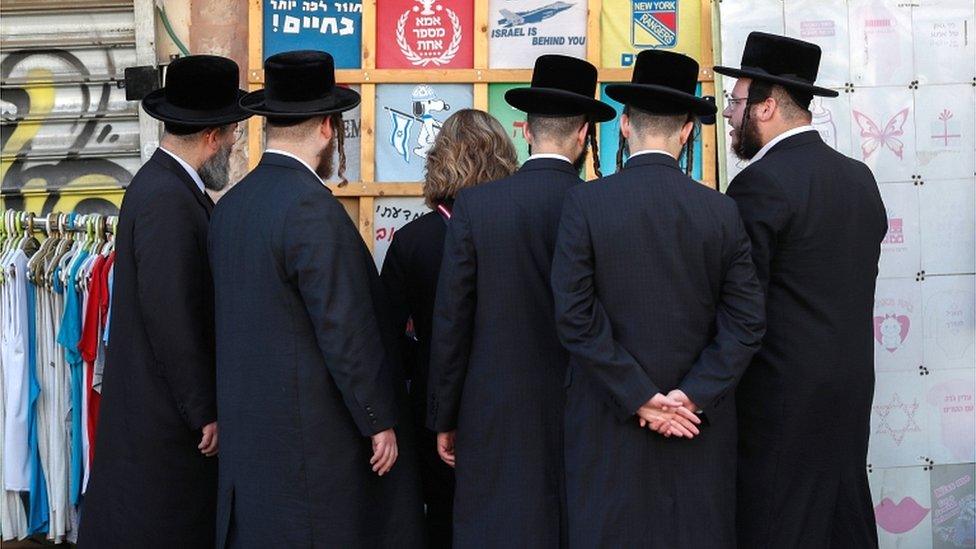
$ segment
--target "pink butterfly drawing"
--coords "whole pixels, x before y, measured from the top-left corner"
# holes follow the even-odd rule
[[[863,159],[866,160],[883,145],[892,151],[899,159],[903,158],[904,143],[897,138],[904,135],[903,127],[909,114],[909,107],[905,107],[897,113],[888,121],[883,130],[879,129],[878,125],[866,115],[855,110],[853,115],[861,131],[862,142],[861,146]]]

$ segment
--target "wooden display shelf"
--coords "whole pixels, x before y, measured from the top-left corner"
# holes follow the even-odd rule
[[[376,84],[454,83],[473,85],[473,108],[488,110],[488,85],[492,83],[522,83],[531,81],[531,69],[492,69],[488,67],[488,52],[489,0],[474,0],[473,69],[377,69],[375,64],[376,24],[376,0],[362,0],[362,69],[337,69],[336,80],[344,84],[359,84],[362,97],[360,108],[360,181],[341,186],[328,184],[337,197],[359,199],[358,224],[360,233],[371,250],[373,245],[373,214],[376,198],[422,196],[422,183],[375,182]],[[631,68],[601,68],[601,26],[602,0],[588,0],[586,58],[598,68],[600,83],[630,81]],[[263,58],[263,0],[248,0],[249,18],[248,90],[260,89],[264,83]],[[701,52],[699,59],[702,66],[699,76],[703,95],[714,95],[713,40],[711,13],[711,0],[701,0]],[[702,126],[702,183],[717,189],[716,126]],[[250,167],[255,166],[263,150],[262,117],[252,117],[248,123],[248,150]],[[586,179],[595,178],[591,164],[587,162]]]

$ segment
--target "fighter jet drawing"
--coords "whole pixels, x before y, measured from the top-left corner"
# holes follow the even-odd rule
[[[499,25],[508,28],[521,25],[538,23],[572,7],[574,4],[558,1],[551,4],[527,11],[514,13],[505,9],[501,9],[500,14],[504,17],[498,21]]]

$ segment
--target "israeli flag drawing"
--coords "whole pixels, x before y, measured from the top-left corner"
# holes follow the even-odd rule
[[[388,109],[392,117],[393,125],[390,137],[390,143],[405,162],[409,163],[409,152],[407,142],[410,136],[410,130],[415,119],[392,109]]]

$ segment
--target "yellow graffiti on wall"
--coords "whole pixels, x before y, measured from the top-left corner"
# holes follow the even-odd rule
[[[16,205],[16,209],[37,213],[50,212],[109,213],[115,213],[120,208],[124,194],[124,189],[103,187],[95,188],[88,187],[83,190],[71,190],[59,192],[56,197],[44,190],[36,190],[22,193],[17,202],[13,203],[4,198],[0,203],[0,211]]]
[[[28,85],[26,89],[30,102],[30,111],[32,116],[39,118],[47,116],[53,110],[55,102],[55,92],[51,70],[44,68],[32,68],[28,73]],[[4,145],[2,152],[5,159],[0,162],[0,181],[2,181],[13,162],[13,156],[20,152],[36,135],[41,126],[39,121],[30,121],[18,125],[9,139]],[[26,189],[30,185],[38,182],[36,180],[30,180],[22,188]],[[40,181],[42,188],[44,183]]]
[[[4,116],[4,130],[0,174],[3,207],[31,211],[42,215],[56,210],[65,211],[81,209],[88,213],[116,213],[125,186],[131,179],[136,166],[131,142],[121,153],[96,154],[98,150],[115,151],[102,142],[114,143],[119,138],[104,115],[110,111],[115,85],[112,81],[93,83],[93,76],[87,64],[71,51],[59,49],[29,50],[5,52],[0,61],[0,77],[21,84],[5,86],[4,103],[14,107],[14,116]],[[96,63],[99,73],[115,74],[115,59],[107,49],[104,69]],[[19,66],[27,69],[15,77]],[[77,81],[77,89],[66,84]]]

